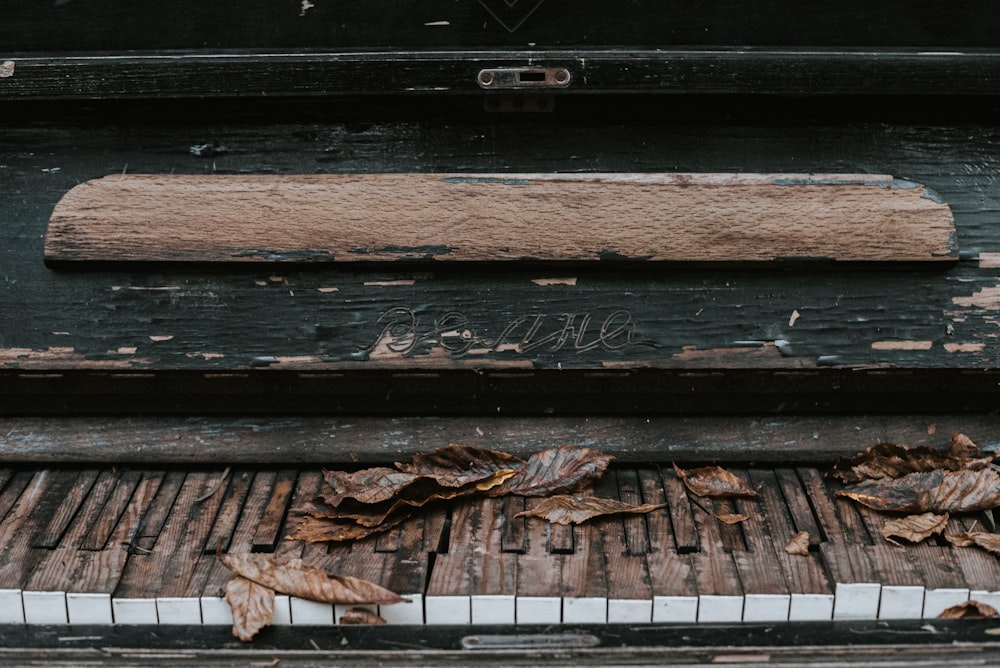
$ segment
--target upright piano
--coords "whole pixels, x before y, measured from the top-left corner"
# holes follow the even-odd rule
[[[942,539],[899,547],[881,538],[887,517],[845,499],[825,473],[837,459],[881,442],[944,447],[960,432],[989,452],[997,448],[1000,345],[1000,5],[982,0],[931,2],[561,2],[533,0],[217,3],[6,2],[0,24],[0,654],[2,662],[233,663],[599,664],[705,660],[721,663],[998,660],[996,620],[937,620],[942,610],[971,599],[1000,608],[1000,560],[985,551],[955,549]],[[325,471],[391,464],[453,443],[525,456],[560,444],[585,446],[616,458],[592,490],[598,496],[665,506],[657,511],[567,527],[515,516],[540,501],[520,496],[437,502],[392,531],[344,545],[291,540],[292,510],[316,497]],[[274,622],[249,643],[234,639],[218,553],[272,553],[382,584],[414,602],[375,609],[388,625],[341,625],[342,607],[279,594]],[[756,498],[703,499],[689,493],[674,465],[719,464],[752,483]],[[949,529],[997,532],[998,515],[989,510],[950,517]],[[802,530],[810,536],[806,555],[789,555],[785,543]]]

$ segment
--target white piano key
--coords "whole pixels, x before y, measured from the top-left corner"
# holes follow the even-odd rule
[[[768,622],[787,621],[789,617],[790,603],[790,594],[745,594],[743,613],[743,622]]]
[[[21,590],[17,589],[0,589],[0,624],[23,624],[25,621],[23,605],[21,595]]]
[[[652,600],[624,599],[609,598],[607,606],[607,623],[650,623],[652,619]]]
[[[990,606],[1000,611],[1000,591],[972,590],[969,596],[970,599]]]
[[[334,619],[336,624],[339,624],[341,617],[345,615],[349,610],[357,608],[366,610],[376,615],[379,615],[379,606],[376,604],[336,604],[334,607]]]
[[[924,596],[923,615],[924,618],[935,618],[944,610],[948,608],[965,602],[969,597],[969,590],[964,588],[941,588],[937,589],[927,589]]]
[[[427,624],[471,624],[471,601],[470,596],[434,596],[425,598],[425,615]]]
[[[223,597],[215,596],[202,596],[200,600],[202,623],[208,625],[233,625],[233,618],[231,608],[227,601]]]
[[[698,596],[654,596],[653,601],[652,622],[664,622],[693,623],[697,621],[698,615]]]
[[[846,619],[876,619],[878,615],[881,585],[877,583],[838,583],[836,586],[833,615],[833,619],[837,620]]]
[[[277,625],[285,626],[293,624],[291,612],[290,596],[282,594],[276,594],[275,599],[275,607],[274,616],[272,620],[272,625]]]
[[[411,603],[402,603],[380,606],[379,611],[381,616],[389,624],[424,624],[424,602],[422,594],[406,594],[405,598],[411,599]]]
[[[290,600],[291,621],[293,625],[332,625],[335,623],[334,614],[334,605],[308,600],[292,596]]]
[[[158,623],[158,612],[155,598],[112,598],[112,607],[115,624],[131,624],[154,625]]]
[[[22,598],[25,622],[29,624],[69,624],[65,592],[58,592],[22,591]]]
[[[744,597],[740,595],[699,595],[698,622],[738,622],[742,621]]]
[[[922,613],[924,601],[924,587],[916,585],[882,585],[881,596],[878,614],[878,619],[919,619]]]
[[[66,600],[69,624],[100,624],[109,625],[113,623],[113,616],[111,598],[110,594],[102,593],[88,593],[68,592],[66,596]]]
[[[608,599],[604,597],[565,597],[562,602],[562,617],[563,623],[607,623],[607,613]]]
[[[562,600],[558,597],[537,597],[525,596],[516,598],[515,620],[519,624],[557,624],[561,622],[562,608]]]
[[[832,619],[834,604],[834,596],[830,594],[793,594],[791,596],[789,611],[789,621],[828,621]]]
[[[471,619],[473,624],[513,624],[515,620],[515,595],[472,595],[471,600]]]
[[[156,602],[157,612],[160,624],[166,625],[170,624],[189,625],[202,623],[200,599],[193,597],[157,597]]]

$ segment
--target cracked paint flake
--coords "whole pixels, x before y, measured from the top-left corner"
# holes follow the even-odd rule
[[[982,352],[985,348],[985,343],[946,343],[943,348],[950,353],[975,353]]]
[[[567,277],[565,278],[546,278],[532,279],[531,282],[537,285],[542,286],[562,285],[575,286],[577,283],[577,277]]]
[[[965,297],[953,297],[952,301],[957,305],[968,307],[975,307],[987,310],[1000,310],[1000,285],[985,287],[969,296]]]
[[[981,252],[979,255],[979,268],[1000,268],[1000,253],[988,252]]]
[[[151,341],[156,342],[163,342],[172,340],[175,337],[172,335],[152,335],[148,337]]]
[[[933,341],[917,340],[886,340],[882,341],[873,341],[870,347],[874,350],[887,351],[906,351],[929,350],[933,347]]]
[[[800,314],[797,310],[793,310],[788,322],[788,327],[793,327],[800,316]]]
[[[363,286],[376,286],[380,287],[403,286],[408,286],[415,285],[416,281],[415,279],[401,279],[397,280],[373,281],[367,281],[363,282]]]

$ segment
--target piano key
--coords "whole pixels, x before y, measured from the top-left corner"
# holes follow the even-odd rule
[[[818,471],[812,468],[801,468],[796,470],[803,489],[807,494],[826,539],[819,547],[821,556],[829,571],[834,589],[833,619],[877,619],[881,592],[881,582],[873,567],[868,553],[869,537],[858,516],[852,502],[844,503],[844,499],[835,500]]]
[[[789,617],[791,593],[783,570],[776,567],[778,561],[776,549],[771,538],[773,534],[771,527],[767,523],[767,515],[758,498],[737,498],[734,503],[737,512],[747,516],[747,520],[733,526],[742,529],[747,547],[743,550],[736,549],[732,553],[744,587],[743,622],[756,622],[787,621]],[[733,469],[734,473],[745,479],[750,479],[749,472]]]
[[[447,542],[447,552],[437,555],[429,578],[425,600],[425,614],[427,624],[470,624],[472,619],[471,601],[473,584],[471,569],[474,547],[473,542],[474,534],[473,523],[481,521],[475,502],[464,499],[451,506],[451,526]]]
[[[818,545],[821,540],[818,528],[813,520],[806,520],[801,516],[807,509],[811,519],[812,515],[807,498],[794,471],[787,470],[780,476],[775,472],[757,469],[750,472],[750,479],[759,496],[759,505],[772,553],[786,580],[790,596],[788,614],[789,621],[814,621],[831,620],[833,611],[834,593],[820,562],[818,552],[811,551],[806,555],[790,555],[785,550],[788,540],[799,531],[813,531],[816,535],[810,534],[810,544]]]
[[[707,499],[703,499],[693,504],[692,513],[699,536],[700,551],[691,554],[699,595],[698,622],[742,622],[744,602],[744,593],[738,570],[731,554],[725,550],[718,527],[719,521],[707,513],[711,506]]]
[[[254,476],[252,471],[241,469],[235,469],[231,474],[226,482],[225,490],[220,490],[224,495],[220,508],[206,543],[206,551],[213,552],[220,548],[224,552],[229,549],[233,534],[236,530],[240,517],[244,515],[244,509],[248,504],[247,498]]]
[[[69,624],[65,592],[56,591],[22,591],[22,598],[25,622],[29,624]]]
[[[515,622],[519,624],[559,624],[562,618],[561,586],[563,554],[550,552],[549,530],[553,525],[540,518],[522,518],[518,521],[525,522],[524,552],[516,555],[516,584]],[[519,497],[525,501],[524,508],[531,509],[537,506],[541,499]]]
[[[564,624],[587,623],[606,623],[608,610],[608,583],[600,531],[594,523],[586,523],[572,527],[573,537],[573,553],[563,555],[561,589],[563,598],[562,619]],[[580,490],[581,495],[591,494],[594,490]]]
[[[425,623],[423,593],[426,580],[429,557],[424,548],[424,534],[427,517],[417,514],[394,529],[397,534],[396,550],[385,554],[382,576],[379,581],[384,586],[402,596],[411,599],[411,603],[380,606],[380,614],[389,624],[421,624]]]
[[[157,602],[155,597],[114,597],[112,601],[113,616],[116,624],[154,625],[158,624]]]
[[[113,614],[111,597],[110,593],[99,593],[67,592],[66,597],[66,604],[69,624],[102,624],[109,625],[113,623]]]
[[[676,548],[679,553],[691,553],[699,550],[699,535],[693,519],[693,513],[684,484],[672,469],[663,469],[661,475],[670,514]]]
[[[47,527],[34,539],[32,546],[40,548],[52,548],[56,546],[69,525],[76,515],[78,508],[83,504],[100,476],[101,482],[98,492],[103,488],[105,494],[109,488],[108,484],[113,484],[113,474],[108,471],[102,471],[95,469],[89,469],[78,473],[75,480],[52,515]],[[60,472],[71,476],[73,472]]]
[[[52,513],[59,505],[64,494],[75,477],[64,472],[42,470],[16,474],[12,489],[21,490],[0,524],[0,589],[25,589],[26,581],[41,555],[47,554],[47,550],[31,547],[35,535],[47,525]]]
[[[526,522],[527,518],[514,518],[518,514],[526,509],[526,498],[521,496],[509,496],[500,499],[500,503],[502,515],[501,530],[501,548],[502,552],[522,553],[526,550],[525,540]]]
[[[594,522],[600,531],[601,544],[604,554],[608,592],[607,623],[649,623],[652,619],[652,594],[645,553],[631,554],[625,528],[625,519],[619,515]],[[598,497],[620,499],[621,493],[617,475],[612,472],[602,477],[595,486]],[[632,502],[641,501],[637,496],[638,481],[628,479],[634,491],[630,496]],[[637,549],[647,550],[649,540],[644,537],[634,544]]]
[[[272,552],[280,538],[280,531],[293,491],[297,473],[293,470],[281,470],[276,473],[274,484],[253,537],[253,552]]]
[[[0,624],[17,624],[25,622],[22,598],[22,593],[20,589],[0,589]]]
[[[147,513],[144,517],[141,527],[137,532],[133,544],[136,551],[143,554],[149,554],[153,547],[163,526],[174,507],[175,501],[187,477],[187,473],[183,471],[170,471],[166,475]]]
[[[202,623],[200,598],[194,597],[168,597],[156,597],[157,616],[160,624],[195,625]]]
[[[515,620],[516,606],[515,602],[517,570],[515,553],[504,552],[502,548],[502,529],[504,518],[502,511],[503,500],[498,498],[485,498],[475,504],[478,510],[472,517],[472,541],[478,548],[473,550],[469,565],[471,569],[471,590],[470,611],[472,624],[513,624]]]
[[[133,470],[122,473],[118,481],[101,510],[90,524],[85,533],[85,537],[80,544],[80,550],[98,551],[103,549],[111,538],[123,514],[131,501],[136,488],[143,478],[142,472]]]
[[[970,590],[969,598],[1000,609],[1000,561],[993,555],[981,549],[966,548],[953,550],[953,556]],[[953,517],[949,520],[946,533],[957,533],[967,531],[984,530],[983,521],[974,517]]]
[[[332,626],[335,622],[333,605],[304,599],[294,596],[289,597],[291,619],[292,625],[309,625]]]
[[[653,597],[652,622],[696,622],[698,605],[697,589],[690,555],[678,553],[676,541],[671,526],[669,509],[660,509],[646,515],[649,541],[649,551],[647,559],[651,590]],[[666,500],[666,493],[659,472],[651,469],[642,469],[639,474],[643,502],[651,504],[663,504]]]

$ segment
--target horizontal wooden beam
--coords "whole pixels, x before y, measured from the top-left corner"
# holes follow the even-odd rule
[[[456,442],[525,456],[561,444],[583,445],[607,452],[623,462],[717,461],[765,463],[832,463],[840,456],[849,456],[881,441],[944,447],[955,432],[964,432],[986,450],[1000,449],[1000,417],[993,415],[846,415],[824,416],[572,417],[505,418],[491,417],[343,417],[320,417],[0,418],[0,462],[125,463],[161,464],[260,463],[339,465],[389,463]]]
[[[48,262],[352,263],[404,261],[618,261],[756,263],[779,260],[894,263],[954,261],[959,257],[951,208],[923,186],[889,176],[780,174],[604,174],[361,174],[270,176],[115,175],[82,183],[64,196],[52,214],[44,247]]]

